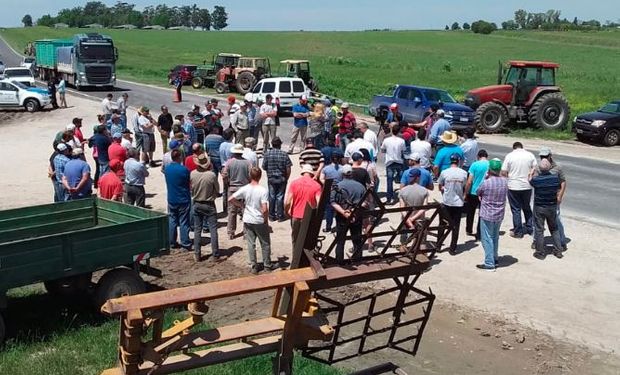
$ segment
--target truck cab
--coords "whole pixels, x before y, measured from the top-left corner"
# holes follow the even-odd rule
[[[0,80],[0,108],[8,108],[12,109],[20,107],[24,108],[29,112],[35,112],[51,103],[51,99],[47,90],[36,87],[31,87],[24,85],[20,82],[9,79]]]

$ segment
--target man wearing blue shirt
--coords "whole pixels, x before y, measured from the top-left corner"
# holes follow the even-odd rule
[[[193,247],[189,237],[190,227],[190,205],[191,201],[190,186],[190,173],[188,169],[182,165],[182,153],[178,150],[172,150],[171,153],[172,162],[164,171],[167,190],[168,211],[169,219],[169,238],[171,247],[175,248],[182,247],[188,251]],[[177,226],[180,230],[180,246],[177,242]]]
[[[292,109],[294,120],[293,126],[293,131],[291,137],[291,142],[290,147],[288,153],[292,154],[298,138],[299,136],[301,139],[301,149],[303,149],[305,144],[307,127],[308,127],[308,118],[310,111],[307,105],[307,98],[304,94],[302,96],[297,104],[293,105]]]
[[[451,163],[450,158],[454,153],[460,156],[460,160],[463,160],[464,155],[461,147],[456,144],[458,138],[455,132],[449,131],[445,131],[440,138],[444,146],[438,150],[435,156],[433,169],[435,176],[439,176],[442,171],[450,167]]]
[[[72,152],[72,159],[67,162],[64,167],[64,173],[62,176],[62,183],[66,192],[66,200],[71,200],[87,198],[92,194],[92,182],[90,174],[90,167],[84,160],[83,150],[80,148],[75,148]]]
[[[434,190],[434,186],[432,177],[431,173],[427,170],[421,167],[420,162],[422,158],[421,154],[416,153],[412,153],[409,157],[409,167],[403,174],[400,181],[400,188],[401,190],[406,186],[411,184],[411,175],[414,170],[420,170],[420,176],[418,182],[419,185],[424,187],[429,190]]]
[[[442,141],[441,137],[445,131],[451,130],[451,124],[445,118],[445,113],[442,109],[438,109],[436,113],[437,118],[436,122],[432,126],[430,132],[429,141],[433,146],[437,146],[438,148],[444,145],[443,141]]]
[[[478,188],[483,182],[489,169],[488,155],[486,150],[480,150],[477,154],[477,160],[470,165],[468,178],[465,189],[467,218],[466,216],[466,234],[474,236],[473,229],[473,224],[477,208],[479,207],[480,202],[477,193]],[[477,229],[475,236],[476,238],[480,238],[480,222],[478,222]]]

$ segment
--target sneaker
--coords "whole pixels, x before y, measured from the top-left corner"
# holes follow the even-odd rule
[[[257,275],[259,273],[258,269],[256,265],[253,265],[251,268],[250,272],[254,275]]]
[[[561,251],[556,251],[553,253],[556,258],[561,259],[563,258],[563,255]]]
[[[532,250],[536,250],[536,246],[535,242],[532,242],[531,247]]]
[[[212,254],[209,259],[213,262],[219,262],[221,259],[220,255],[214,255]]]
[[[265,265],[264,267],[264,271],[267,272],[271,272],[280,269],[280,268],[279,264],[273,262],[268,265]]]
[[[544,260],[546,256],[545,255],[545,254],[538,252],[536,252],[532,255],[536,258],[540,260]]]
[[[567,245],[568,244],[563,244],[562,247],[562,251],[567,251],[568,250]]]
[[[233,233],[234,234],[229,233],[228,236],[229,236],[229,240],[234,240],[235,238],[235,234]]]
[[[457,254],[456,247],[457,246],[452,247],[452,245],[449,249],[449,254],[451,255],[455,255]]]
[[[519,239],[524,237],[524,235],[522,234],[517,234],[513,232],[510,232],[509,234],[511,237]]]
[[[491,272],[495,272],[496,271],[495,267],[490,267],[484,264],[480,264],[476,265],[476,268],[487,271]]]
[[[202,261],[201,256],[200,254],[196,253],[194,253],[194,261],[196,262],[200,262]]]
[[[324,233],[328,233],[332,231],[332,229],[330,228],[324,228],[323,231]]]

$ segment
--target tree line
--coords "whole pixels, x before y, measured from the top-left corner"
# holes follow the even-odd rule
[[[82,27],[92,24],[99,24],[105,27],[112,27],[122,25],[132,25],[139,28],[147,26],[161,26],[166,28],[178,26],[187,27],[194,29],[199,28],[205,30],[222,30],[228,26],[228,15],[224,6],[215,6],[211,12],[206,8],[201,8],[194,4],[190,6],[176,6],[170,7],[164,4],[146,7],[141,11],[136,9],[135,4],[119,1],[113,6],[109,7],[99,1],[89,1],[84,5],[60,10],[56,16],[45,15],[35,21],[38,26],[52,26],[58,23],[63,23],[73,27]],[[23,17],[22,22],[26,28],[33,25],[32,17],[28,14]]]
[[[620,19],[618,22],[606,21],[604,24],[597,20],[580,20],[576,17],[571,21],[566,18],[561,18],[561,11],[552,9],[545,12],[534,13],[521,9],[514,12],[514,19],[508,20],[501,23],[501,28],[505,30],[539,30],[556,31],[579,30],[596,30],[604,28],[615,28],[620,27]],[[489,34],[499,28],[495,23],[480,20],[470,24],[466,22],[461,26],[458,22],[454,22],[451,26],[446,25],[444,30],[470,30],[476,33]]]

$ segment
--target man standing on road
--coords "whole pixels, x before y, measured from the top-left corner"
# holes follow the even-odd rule
[[[535,239],[536,249],[534,255],[537,259],[543,259],[546,257],[544,239],[545,221],[553,237],[553,254],[558,258],[562,258],[562,244],[560,235],[557,224],[557,211],[558,197],[561,186],[561,181],[557,174],[551,174],[551,162],[547,159],[542,159],[539,165],[539,175],[534,177],[535,171],[533,168],[529,177],[529,182],[534,189],[534,213],[536,230],[535,233]]]
[[[355,131],[353,134],[353,141],[348,144],[345,150],[344,154],[345,158],[350,159],[353,153],[357,152],[361,149],[367,149],[373,161],[377,154],[376,150],[371,143],[365,140],[362,131]]]
[[[173,85],[175,88],[175,97],[173,101],[174,102],[179,103],[177,102],[182,102],[182,92],[183,80],[181,76],[181,74],[177,74],[177,75],[173,81]]]
[[[109,136],[108,138],[106,127],[103,125],[99,125],[97,128],[97,133],[93,137],[93,145],[97,148],[99,169],[100,171],[100,175],[102,175],[108,171],[110,158],[109,160],[108,150],[111,143]]]
[[[110,93],[108,93],[101,103],[101,107],[105,120],[106,124],[110,119],[112,114],[112,112],[115,108],[115,106],[113,100],[113,95]]]
[[[307,104],[307,97],[304,95],[302,95],[298,102],[292,108],[293,115],[294,119],[293,124],[293,131],[291,135],[291,141],[288,153],[291,154],[293,153],[298,137],[300,137],[302,146],[306,140],[306,134],[308,126],[308,118],[310,114],[310,111]]]
[[[57,98],[56,94],[57,92],[55,78],[50,78],[47,83],[47,86],[53,109],[58,109],[59,107],[57,102]]]
[[[53,178],[55,195],[54,198],[54,202],[61,202],[67,200],[68,193],[63,185],[63,181],[64,171],[66,164],[70,161],[70,157],[72,153],[72,149],[64,143],[59,143],[56,147],[57,153],[54,157],[52,162],[53,166]]]
[[[341,106],[342,116],[338,122],[339,127],[338,130],[339,138],[340,142],[340,146],[343,152],[345,151],[347,146],[350,142],[350,138],[352,134],[356,127],[356,119],[354,115],[349,110],[349,103],[344,102]]]
[[[433,168],[435,176],[439,176],[442,171],[450,167],[451,163],[451,156],[454,154],[458,154],[461,161],[464,157],[463,152],[460,146],[456,144],[458,138],[456,133],[452,131],[446,131],[440,138],[443,144],[443,147],[437,151],[434,160],[434,166]]]
[[[442,202],[448,212],[451,221],[453,226],[451,236],[451,240],[449,252],[452,256],[457,254],[456,250],[458,242],[461,218],[464,204],[464,192],[467,179],[467,173],[459,167],[462,157],[459,153],[455,153],[450,156],[450,167],[444,170],[440,175],[438,179],[439,188],[442,193]]]
[[[409,179],[404,187],[402,187],[399,195],[400,203],[400,208],[415,207],[426,205],[429,195],[429,190],[418,183],[424,170],[419,168],[412,169],[408,176]],[[417,220],[424,218],[425,210],[416,210],[410,215],[405,223],[406,229],[415,229]],[[403,232],[400,239],[401,241],[401,251],[406,251],[406,247],[408,243],[407,239],[411,236]]]
[[[411,175],[414,170],[420,170],[420,175],[417,182],[419,185],[425,188],[430,191],[434,190],[434,186],[433,179],[431,173],[427,170],[421,167],[421,162],[422,158],[420,154],[412,153],[409,157],[409,169],[405,170],[402,175],[400,182],[400,188],[401,190],[405,187],[411,184]]]
[[[292,164],[291,160],[288,154],[281,150],[282,141],[279,137],[275,137],[272,141],[272,147],[264,155],[262,167],[266,172],[268,181],[269,207],[269,218],[272,222],[276,220],[281,221],[285,221],[284,206],[284,197],[288,179],[290,176]]]
[[[315,178],[315,173],[309,164],[302,165],[301,177],[295,180],[290,184],[285,202],[285,210],[291,218],[292,238],[293,249],[294,247],[300,230],[306,207],[308,204],[311,208],[315,209],[320,198],[322,188]]]
[[[539,153],[540,160],[547,159],[551,164],[550,173],[554,174],[558,176],[560,180],[560,189],[558,193],[557,213],[556,222],[560,236],[561,241],[563,250],[567,250],[567,243],[566,239],[563,225],[561,220],[560,211],[560,206],[563,200],[564,195],[566,190],[566,181],[565,174],[563,170],[560,165],[556,164],[552,157],[551,149],[548,147],[542,147]],[[536,228],[534,228],[534,232],[536,233]],[[535,243],[533,243],[533,247],[535,247]]]
[[[268,206],[267,190],[259,184],[262,174],[261,168],[251,168],[250,174],[251,182],[238,190],[228,198],[230,206],[235,206],[243,209],[244,234],[247,245],[249,259],[252,274],[259,274],[256,255],[256,239],[258,238],[262,251],[262,257],[264,269],[267,272],[277,269],[277,265],[271,262],[271,245],[268,221]]]
[[[67,200],[74,200],[91,197],[92,192],[92,181],[90,175],[90,167],[84,160],[83,150],[80,148],[75,148],[72,152],[72,159],[66,163],[62,180],[63,185],[67,194]]]
[[[128,95],[127,93],[123,93],[119,99],[117,101],[116,105],[118,112],[120,116],[122,127],[124,130],[127,126],[127,117],[126,112],[128,108]]]
[[[161,138],[163,151],[164,154],[168,152],[168,143],[171,135],[173,120],[174,122],[172,115],[170,114],[167,106],[163,105],[161,108],[161,113],[158,117],[157,122],[157,127]]]
[[[219,185],[217,176],[212,170],[212,165],[207,155],[203,153],[196,158],[196,169],[190,173],[190,181],[193,204],[194,249],[194,258],[196,262],[202,261],[201,252],[201,229],[208,225],[210,236],[211,252],[213,260],[219,260],[219,245],[217,229],[217,210],[215,201],[219,194]]]
[[[336,227],[337,231],[336,236],[336,262],[341,265],[344,261],[344,250],[347,232],[350,232],[353,244],[353,252],[351,258],[355,260],[362,257],[362,249],[363,243],[362,232],[363,224],[362,215],[357,215],[352,218],[354,208],[356,208],[365,195],[366,187],[358,182],[352,179],[352,167],[349,165],[345,165],[340,168],[343,179],[333,189],[330,196],[330,202],[336,214]]]
[[[239,110],[232,114],[230,120],[232,126],[236,133],[236,143],[240,144],[244,144],[245,139],[249,137],[250,131],[249,121],[247,111],[247,105],[244,101],[239,104]]]
[[[127,128],[121,132],[122,136],[121,144],[127,151],[128,149],[133,147],[133,140],[131,136],[132,134],[131,130]]]
[[[429,142],[434,146],[435,146],[437,151],[441,149],[444,145],[443,141],[441,138],[445,131],[450,131],[452,127],[448,120],[445,119],[445,112],[441,109],[437,109],[436,114],[437,120],[434,122],[430,131]]]
[[[123,183],[119,177],[124,175],[123,164],[119,159],[112,159],[110,162],[110,166],[109,171],[100,177],[98,187],[99,185],[98,193],[101,198],[116,201],[122,201],[123,195]]]
[[[420,128],[417,132],[415,140],[412,141],[410,145],[410,150],[411,154],[419,154],[421,158],[420,161],[420,166],[430,172],[431,172],[431,163],[432,147],[430,143],[425,140],[426,136],[426,131],[424,128]]]
[[[511,237],[521,238],[526,234],[533,234],[533,223],[532,210],[530,205],[532,190],[528,178],[531,170],[537,167],[537,161],[533,154],[523,149],[522,142],[515,142],[513,145],[513,151],[508,154],[503,161],[501,176],[508,177],[508,198],[511,210],[513,222],[513,227],[510,233]],[[521,211],[523,211],[525,222],[522,222]]]
[[[116,159],[123,163],[124,163],[127,158],[127,151],[121,144],[122,138],[122,134],[121,132],[113,134],[112,138],[112,142],[108,148],[108,156],[110,161]]]
[[[181,247],[190,252],[192,245],[189,237],[190,227],[190,208],[191,204],[190,183],[190,173],[188,169],[182,165],[183,160],[180,150],[173,150],[171,153],[172,163],[166,167],[164,172],[166,184],[169,222],[169,238],[171,247],[176,248]],[[180,236],[180,246],[177,240],[177,228],[179,228]]]
[[[299,159],[300,165],[309,164],[312,168],[315,173],[315,178],[317,181],[324,166],[324,159],[323,155],[320,150],[314,147],[313,139],[308,138],[305,141],[306,148],[300,153]]]
[[[492,271],[498,266],[499,232],[504,216],[508,187],[507,182],[505,177],[500,177],[502,162],[498,159],[494,159],[488,162],[488,178],[481,183],[477,190],[477,194],[480,200],[480,216],[479,233],[485,255],[483,264],[478,264],[476,268]]]
[[[227,188],[227,193],[226,200],[230,202],[230,198],[233,194],[244,186],[250,183],[250,171],[252,167],[251,163],[242,157],[243,151],[243,146],[239,144],[236,144],[231,148],[232,158],[226,162],[222,170],[222,176],[224,184]],[[237,227],[237,215],[241,215],[243,211],[243,207],[238,205],[228,205],[227,231],[230,240],[234,240]]]
[[[127,152],[128,158],[124,164],[125,175],[124,198],[124,204],[135,205],[138,207],[145,207],[145,188],[144,190],[145,180],[149,175],[147,168],[140,161],[140,154],[138,150],[134,148],[130,148]]]
[[[395,122],[399,123],[404,120],[403,114],[399,111],[399,107],[397,103],[392,103],[389,108],[389,110],[386,117],[386,123],[390,123]]]
[[[471,236],[475,236],[476,238],[480,238],[480,219],[478,223],[476,233],[473,232],[473,227],[476,211],[480,203],[477,193],[478,188],[485,178],[489,169],[488,155],[486,150],[480,150],[477,155],[478,160],[471,164],[465,189],[467,217],[466,218],[466,233]]]
[[[244,159],[250,161],[253,167],[258,167],[258,157],[255,151],[253,151],[255,147],[256,140],[254,138],[250,137],[246,137],[244,140],[244,150],[242,156]]]
[[[205,138],[205,148],[208,155],[212,164],[212,170],[217,176],[221,170],[222,164],[220,157],[220,152],[219,150],[221,145],[224,141],[224,139],[221,135],[221,129],[218,127],[213,127],[210,132]]]
[[[267,150],[270,140],[275,138],[277,134],[277,129],[275,119],[277,115],[276,105],[273,102],[273,98],[271,94],[266,95],[266,102],[260,106],[259,113],[259,118],[262,122],[263,142],[263,153]]]
[[[477,159],[478,148],[478,144],[474,136],[475,134],[473,129],[468,128],[463,131],[463,133],[465,140],[460,146],[463,152],[464,156],[463,166],[462,168],[466,171],[468,171],[470,167]]]
[[[64,107],[62,108],[67,108],[66,95],[66,82],[62,76],[61,76],[60,80],[56,86],[60,101],[60,106]]]
[[[377,156],[378,146],[378,141],[376,133],[374,131],[370,130],[368,124],[365,122],[361,122],[359,126],[359,130],[362,134],[365,141],[372,145],[372,150],[373,150],[371,155],[372,161],[376,162]]]
[[[148,164],[152,167],[155,167],[156,165],[153,159],[153,154],[155,150],[156,146],[154,134],[154,130],[156,126],[155,120],[151,117],[149,112],[149,108],[145,107],[142,107],[142,111],[140,116],[138,120],[138,124],[139,130],[142,136],[142,159],[144,164]]]
[[[398,136],[400,128],[397,124],[394,124],[391,129],[392,135],[384,139],[381,148],[381,152],[385,153],[385,160],[387,179],[387,197],[386,204],[388,205],[395,204],[399,201],[396,198],[393,188],[393,180],[400,181],[401,175],[404,169],[405,141]]]

